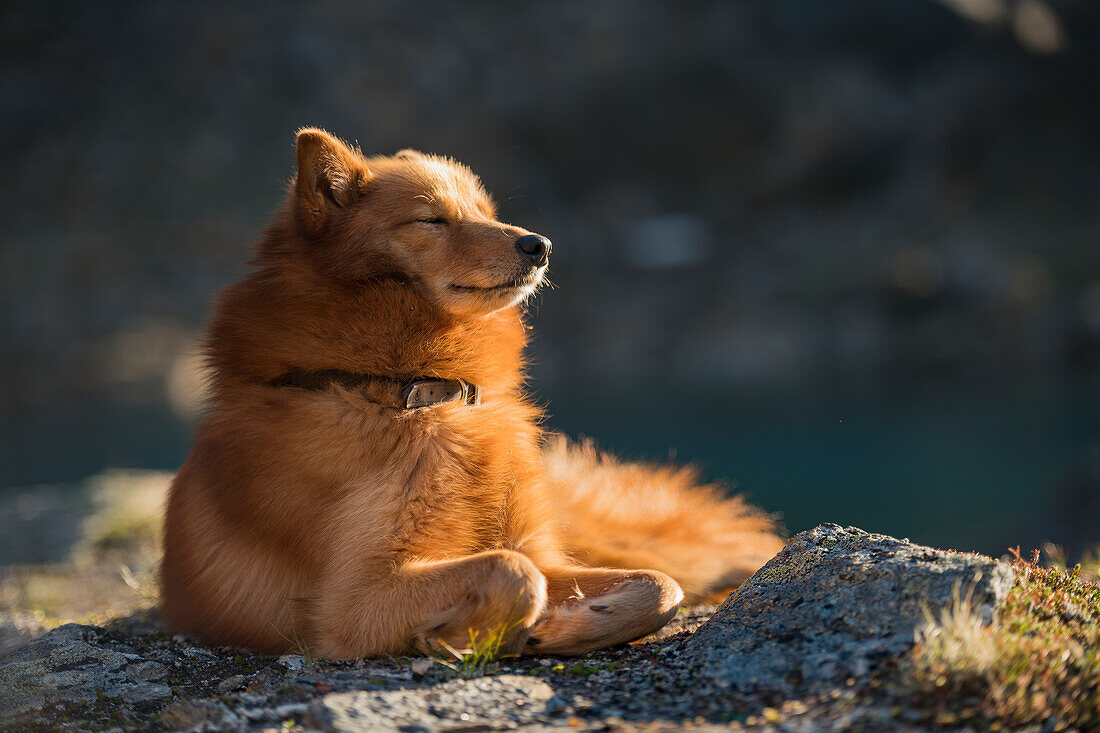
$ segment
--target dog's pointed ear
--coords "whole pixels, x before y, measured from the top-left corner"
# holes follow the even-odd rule
[[[331,134],[316,128],[303,128],[297,132],[296,144],[298,168],[295,186],[300,220],[305,229],[315,232],[322,230],[332,210],[345,208],[358,198],[370,177],[370,172],[359,153]]]

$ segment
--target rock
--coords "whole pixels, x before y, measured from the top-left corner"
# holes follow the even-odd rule
[[[413,661],[410,665],[410,669],[413,675],[418,676],[422,676],[428,673],[434,667],[435,661],[429,658],[421,658]]]
[[[425,689],[411,689],[388,691],[354,691],[326,695],[310,707],[308,725],[331,731],[434,731],[460,726],[465,730],[490,730],[530,725],[546,712],[547,702],[555,695],[550,686],[540,680],[518,675],[502,675],[471,680],[453,680]]]
[[[245,721],[223,704],[206,701],[191,701],[171,704],[162,713],[159,721],[163,729],[177,731],[234,731],[246,729]]]
[[[302,655],[294,654],[288,654],[279,657],[277,662],[287,670],[292,673],[300,672],[304,668],[305,660]]]
[[[1010,566],[983,556],[942,551],[858,529],[824,524],[795,536],[789,545],[732,594],[684,646],[702,676],[739,691],[773,689],[782,692],[796,685],[809,690],[864,676],[883,659],[896,657],[914,646],[914,634],[932,612],[933,616],[960,600],[970,603],[987,623],[1003,603],[1014,579]]]
[[[218,692],[223,694],[236,691],[245,686],[247,679],[244,675],[232,675],[218,683],[216,688]]]
[[[96,645],[99,631],[96,627],[66,624],[38,639],[0,661],[0,726],[13,723],[46,705],[90,703],[100,698],[116,699],[124,703],[137,703],[167,698],[171,693],[166,681],[169,672],[164,666],[136,655]]]

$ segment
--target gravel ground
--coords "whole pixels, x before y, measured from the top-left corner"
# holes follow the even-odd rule
[[[140,611],[100,627],[69,624],[52,631],[0,660],[0,729],[49,730],[317,730],[346,731],[637,730],[743,728],[793,731],[951,728],[950,707],[924,708],[905,684],[908,653],[926,612],[947,607],[961,579],[967,579],[972,595],[994,611],[1002,605],[1013,571],[989,558],[941,551],[852,528],[824,525],[799,535],[720,606],[687,607],[660,633],[635,644],[567,659],[548,656],[503,659],[487,667],[460,671],[440,660],[421,658],[320,662],[299,655],[261,656],[230,648],[205,647],[192,639],[162,632],[152,611]]]
[[[539,657],[506,659],[467,679],[437,661],[421,658],[314,663],[297,655],[274,657],[253,655],[241,650],[201,647],[185,637],[164,635],[148,612],[114,622],[104,628],[67,626],[95,648],[135,657],[146,665],[144,687],[136,694],[106,687],[92,697],[48,703],[42,710],[0,720],[28,731],[122,729],[144,731],[171,729],[224,730],[502,730],[520,727],[572,730],[645,730],[773,727],[785,730],[819,730],[825,727],[845,728],[857,722],[891,728],[889,708],[868,706],[853,687],[803,700],[738,697],[720,686],[695,680],[682,652],[683,640],[713,613],[713,605],[685,609],[660,635],[637,644],[574,658]],[[97,656],[93,666],[76,659],[66,665],[77,669],[108,666],[111,661]],[[0,670],[0,683],[11,683]]]

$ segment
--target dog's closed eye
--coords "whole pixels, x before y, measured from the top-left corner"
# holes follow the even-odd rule
[[[439,217],[427,217],[423,218],[420,218],[416,220],[418,223],[422,223],[432,225],[445,225],[449,222],[445,218]]]

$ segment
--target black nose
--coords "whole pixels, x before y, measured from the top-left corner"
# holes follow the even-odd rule
[[[529,258],[536,267],[541,267],[547,263],[551,249],[551,241],[547,238],[543,236],[535,234],[529,234],[520,237],[515,244],[517,249],[522,254]]]

